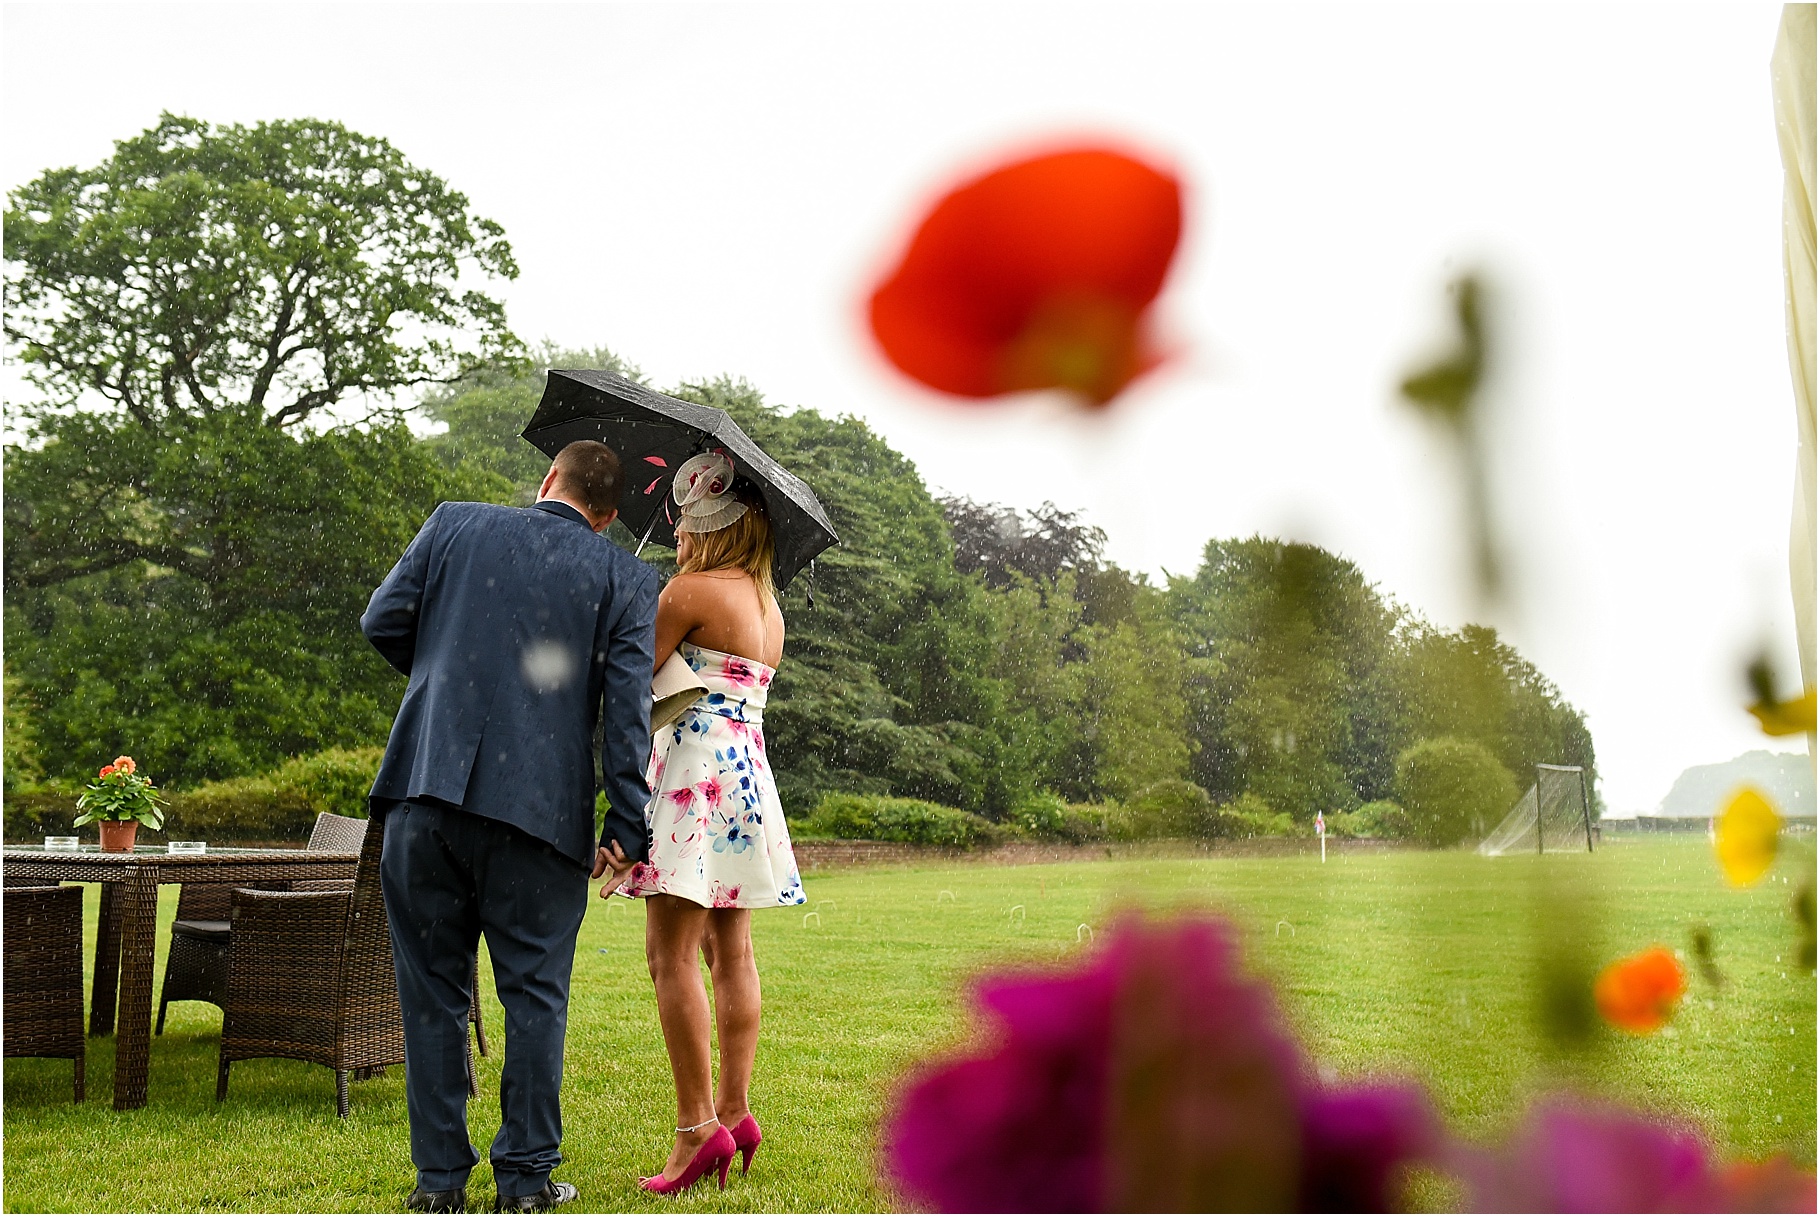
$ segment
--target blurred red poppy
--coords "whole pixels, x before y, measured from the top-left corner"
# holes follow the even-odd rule
[[[942,392],[974,399],[1033,389],[1064,388],[1096,406],[1105,405],[1136,377],[1162,362],[1148,310],[1162,287],[1179,240],[1182,220],[1181,186],[1174,176],[1116,150],[1084,146],[1008,164],[957,188],[938,201],[919,226],[900,262],[870,298],[870,322],[887,357],[904,373]]]
[[[1616,1027],[1637,1034],[1648,1034],[1657,1030],[1669,1020],[1686,989],[1685,973],[1672,953],[1665,948],[1657,946],[1611,964],[1601,972],[1594,985],[1595,1003],[1601,1015]]]

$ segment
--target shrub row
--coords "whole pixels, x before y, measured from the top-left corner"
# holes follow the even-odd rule
[[[1047,792],[1027,798],[1004,823],[928,801],[871,794],[830,793],[791,829],[801,838],[865,839],[972,849],[1019,838],[1082,843],[1099,840],[1214,839],[1309,836],[1313,825],[1276,811],[1252,793],[1218,806],[1205,789],[1185,780],[1159,782],[1124,801],[1093,805],[1071,804]],[[171,796],[164,836],[221,841],[305,841],[320,811],[363,818],[382,749],[329,750],[295,759],[264,775],[209,783]],[[1398,783],[1407,803],[1377,802],[1328,816],[1328,830],[1336,837],[1418,839],[1430,845],[1448,845],[1485,833],[1516,797],[1514,779],[1480,746],[1433,739],[1406,751],[1399,761]],[[4,800],[5,838],[24,841],[67,832],[76,814],[74,789],[40,786],[12,792]]]
[[[329,812],[363,819],[367,813],[367,796],[383,754],[381,748],[327,751],[293,759],[269,773],[253,777],[211,782],[187,791],[170,792],[163,836],[167,839],[192,839],[210,841],[307,841],[318,813]],[[10,793],[4,801],[4,834],[7,840],[30,840],[72,832],[77,791],[44,786]]]
[[[1046,840],[1080,844],[1099,840],[1232,839],[1310,835],[1312,826],[1297,825],[1290,816],[1272,810],[1255,796],[1247,795],[1226,806],[1217,806],[1203,788],[1183,780],[1158,783],[1123,803],[1071,804],[1051,794],[1038,794],[1024,801],[1006,822],[994,822],[962,810],[920,800],[868,794],[837,793],[826,795],[809,815],[792,823],[791,833],[802,839],[828,838],[877,840],[966,848],[997,844],[1009,840]],[[1376,830],[1379,820],[1371,817],[1354,822],[1360,836]]]
[[[1108,835],[1117,840],[1188,839],[1237,839],[1307,835],[1312,831],[1310,825],[1300,825],[1289,815],[1274,811],[1259,797],[1248,793],[1227,805],[1216,805],[1206,790],[1187,781],[1173,780],[1156,783],[1121,804],[1108,804],[1105,816]]]
[[[1011,826],[1022,835],[1032,838],[1079,844],[1106,839],[1107,833],[1107,805],[1071,804],[1049,792],[1038,792],[1020,805],[1012,819]]]
[[[832,793],[824,796],[812,813],[791,830],[803,839],[826,838],[877,840],[965,848],[996,844],[1013,835],[1011,830],[968,812],[920,800],[878,795]]]

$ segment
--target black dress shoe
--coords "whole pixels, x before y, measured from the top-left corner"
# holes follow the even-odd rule
[[[548,1181],[542,1190],[531,1194],[515,1196],[497,1195],[494,1212],[539,1212],[548,1211],[578,1198],[579,1192],[574,1185],[564,1182]]]
[[[436,1213],[451,1212],[458,1213],[465,1212],[467,1207],[465,1187],[439,1191],[426,1191],[420,1187],[413,1190],[405,1202],[410,1211]]]

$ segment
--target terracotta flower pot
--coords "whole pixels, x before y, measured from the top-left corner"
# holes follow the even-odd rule
[[[99,826],[101,849],[105,852],[131,852],[134,846],[138,821],[134,820],[123,821],[99,821]]]

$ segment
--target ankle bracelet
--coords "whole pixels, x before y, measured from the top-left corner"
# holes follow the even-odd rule
[[[679,1133],[686,1133],[695,1131],[702,1127],[718,1122],[718,1117],[714,1116],[695,1125],[689,1126],[676,1126],[675,1131]]]

